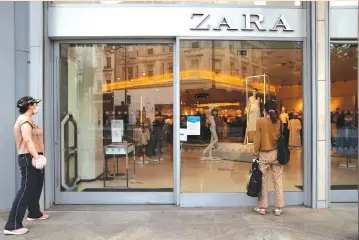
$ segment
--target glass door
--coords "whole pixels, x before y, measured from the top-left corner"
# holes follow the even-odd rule
[[[214,206],[221,205],[230,206],[255,204],[255,199],[246,196],[246,186],[253,157],[253,140],[256,129],[256,120],[261,116],[265,99],[275,100],[278,105],[278,114],[285,119],[289,130],[288,138],[291,151],[291,161],[284,169],[283,182],[287,205],[298,205],[304,203],[304,194],[303,127],[303,43],[294,41],[239,41],[217,40],[180,40],[180,102],[182,142],[181,161],[181,198],[180,202],[182,206],[194,206],[205,205]],[[271,173],[269,173],[268,191],[272,192],[274,188]],[[256,103],[257,108],[249,107],[248,102]]]
[[[56,45],[55,50],[58,54],[55,59],[59,59],[59,76],[57,84],[59,90],[57,98],[57,117],[56,121],[59,128],[58,137],[60,144],[58,151],[57,170],[56,203],[84,203],[91,203],[95,204],[108,203],[122,204],[153,203],[174,204],[173,189],[173,62],[173,49],[174,45],[171,41],[163,43],[105,44],[60,43]]]

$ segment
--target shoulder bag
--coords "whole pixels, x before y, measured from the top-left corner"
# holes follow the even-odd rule
[[[280,135],[278,141],[278,154],[277,158],[279,163],[282,165],[287,165],[290,160],[290,151],[288,146],[288,142],[287,142],[283,133],[282,124],[281,122],[280,124]]]

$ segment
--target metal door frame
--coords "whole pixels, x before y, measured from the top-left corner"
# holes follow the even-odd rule
[[[195,41],[206,40],[217,40],[224,41],[228,40],[243,41],[294,41],[302,43],[302,51],[303,61],[302,65],[303,69],[302,78],[303,87],[302,91],[303,107],[304,121],[303,126],[305,126],[303,129],[303,149],[305,149],[302,154],[303,162],[303,191],[299,192],[285,192],[285,201],[287,206],[292,205],[304,205],[309,206],[311,205],[310,200],[312,196],[312,179],[317,176],[312,176],[311,172],[312,166],[311,158],[312,154],[311,144],[313,136],[310,123],[312,107],[311,99],[312,91],[309,63],[310,62],[309,45],[306,38],[274,38],[252,37],[176,37],[176,53],[177,62],[180,63],[180,40],[191,40]],[[206,207],[241,206],[255,206],[257,203],[257,199],[248,197],[245,192],[237,193],[184,193],[180,192],[180,183],[178,183],[177,189],[179,190],[178,194],[179,198],[177,204],[182,207]],[[175,169],[177,170],[177,174],[180,179],[181,173],[181,155],[179,142],[179,136],[180,126],[179,122],[180,114],[179,105],[176,113],[178,117],[174,131],[178,137],[176,146],[178,147],[179,157],[180,158],[176,163]],[[180,81],[180,67],[178,64],[176,74],[175,81]],[[180,103],[179,97],[180,95],[180,82],[176,83],[178,91],[176,98],[178,97],[178,103]],[[273,194],[272,191],[269,195],[269,204],[273,206]]]
[[[54,200],[55,204],[177,204],[178,182],[176,176],[177,172],[175,168],[178,153],[175,147],[173,149],[173,157],[174,161],[173,166],[173,192],[61,192],[60,187],[60,181],[61,177],[60,168],[60,158],[61,146],[60,131],[55,129],[60,128],[60,114],[59,109],[60,95],[59,91],[60,77],[60,66],[59,62],[60,50],[60,44],[142,44],[173,44],[173,70],[175,74],[177,62],[176,53],[176,42],[174,38],[172,39],[125,39],[121,40],[115,39],[98,40],[94,39],[88,40],[63,40],[55,41],[53,47],[53,53],[54,69],[53,80],[54,92],[53,96],[54,100],[53,110],[54,112],[53,117],[50,121],[50,124],[53,124],[54,134],[53,144],[55,149],[54,154],[54,165],[55,169],[54,174]],[[176,97],[176,82],[174,78],[173,85],[173,93]],[[176,99],[173,99],[173,108],[176,108]],[[174,143],[176,136],[174,133]]]

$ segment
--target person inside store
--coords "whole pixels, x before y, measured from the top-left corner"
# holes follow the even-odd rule
[[[14,126],[14,134],[18,155],[18,163],[21,173],[21,186],[13,202],[9,217],[4,229],[4,235],[20,235],[28,233],[28,229],[23,227],[23,219],[25,215],[26,209],[28,210],[27,221],[40,220],[45,220],[49,218],[49,216],[41,212],[39,202],[43,186],[44,178],[44,168],[46,164],[46,158],[44,157],[43,132],[41,128],[36,125],[32,119],[33,115],[37,114],[39,110],[39,105],[40,100],[29,96],[25,96],[18,100],[17,107],[19,109],[20,115],[17,119]]]
[[[259,168],[262,173],[262,193],[258,200],[258,207],[254,208],[255,212],[264,216],[268,207],[268,198],[267,194],[268,176],[269,170],[271,170],[274,183],[274,188],[275,208],[274,213],[277,217],[282,213],[282,209],[284,205],[283,185],[282,181],[283,173],[283,165],[280,164],[277,159],[278,147],[278,141],[280,134],[280,121],[278,117],[276,102],[270,100],[265,103],[263,114],[264,116],[257,120],[254,147],[253,161],[259,161]]]
[[[165,121],[164,117],[161,112],[157,111],[156,111],[155,115],[155,119],[153,124],[154,136],[155,143],[154,145],[156,154],[156,158],[160,160],[164,160],[162,156],[164,144],[164,142],[166,134]]]

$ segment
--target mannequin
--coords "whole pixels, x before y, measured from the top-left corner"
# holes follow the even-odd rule
[[[253,89],[253,94],[248,100],[248,105],[247,126],[247,130],[246,128],[247,134],[248,142],[253,142],[256,129],[256,122],[260,117],[260,99],[258,96],[258,89]]]
[[[202,156],[201,160],[218,160],[217,158],[213,158],[212,155],[212,150],[218,142],[218,136],[216,130],[216,125],[215,121],[214,116],[217,113],[216,110],[214,110],[212,106],[208,108],[210,109],[206,115],[207,121],[208,121],[210,125],[210,129],[211,137],[210,143],[204,151],[203,154],[203,158]],[[206,157],[206,156],[208,152],[208,157]]]
[[[301,141],[300,130],[302,129],[302,125],[299,119],[298,118],[298,113],[294,113],[293,115],[293,119],[290,120],[288,125],[290,133],[289,142],[289,146],[292,147],[297,148],[301,147]]]
[[[286,111],[285,107],[282,107],[280,117],[281,122],[284,124],[288,124],[289,120],[289,116],[287,112]]]
[[[283,134],[288,144],[289,138],[289,131],[288,127],[289,121],[289,116],[287,112],[286,111],[285,107],[282,107],[280,116],[279,117],[283,125],[282,124],[283,128]]]

